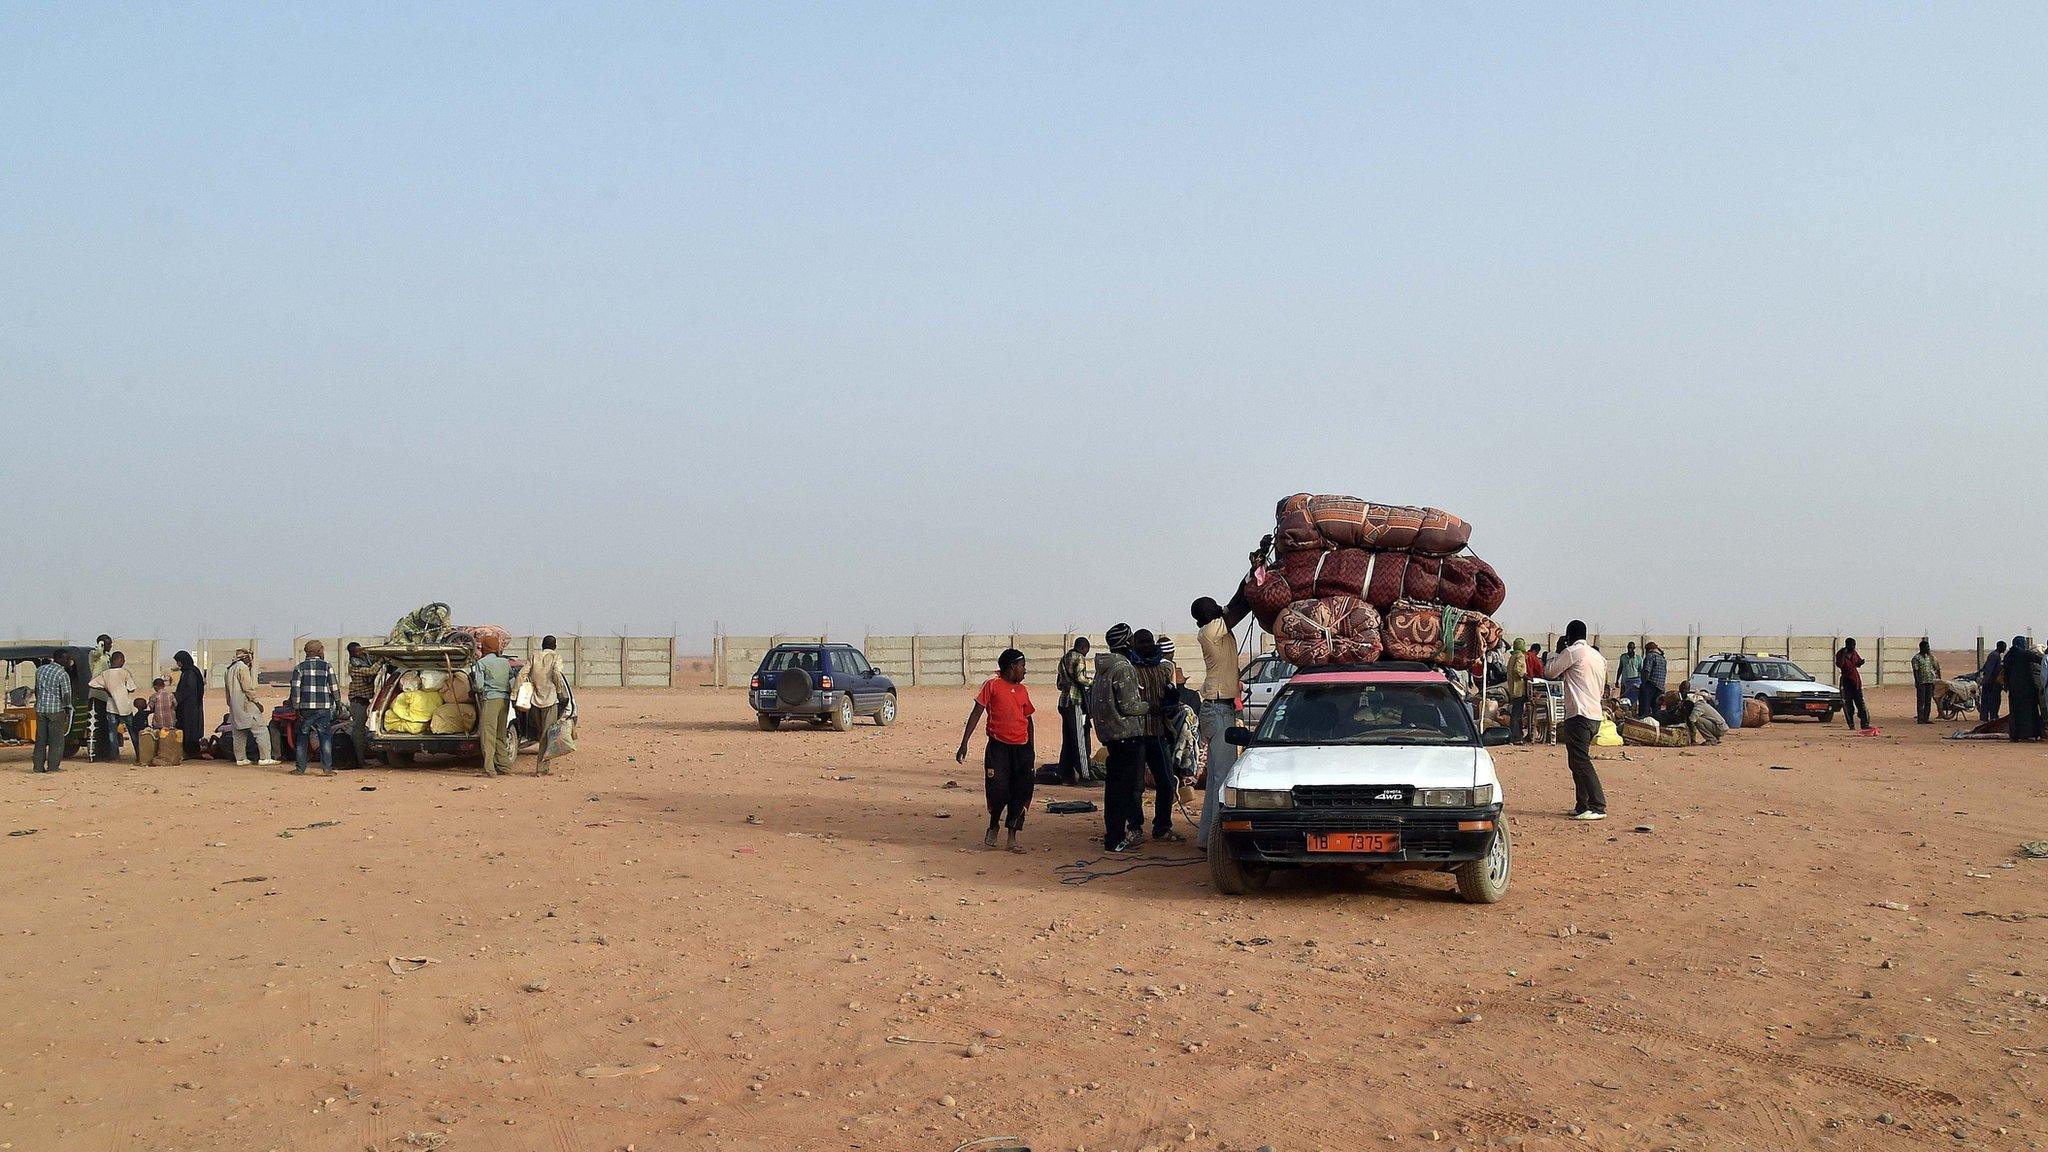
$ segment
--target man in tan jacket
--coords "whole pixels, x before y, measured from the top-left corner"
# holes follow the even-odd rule
[[[259,765],[274,765],[278,763],[271,748],[268,716],[260,701],[256,698],[257,680],[253,668],[253,654],[246,648],[236,650],[235,656],[227,671],[226,690],[233,731],[231,742],[234,761],[238,764],[247,764],[245,740],[253,739],[259,754]]]
[[[561,661],[555,636],[547,635],[542,638],[540,649],[522,670],[521,680],[532,687],[531,701],[527,710],[539,740],[538,758],[536,772],[544,775],[547,771],[547,732],[559,715],[562,694],[569,688],[561,670]]]

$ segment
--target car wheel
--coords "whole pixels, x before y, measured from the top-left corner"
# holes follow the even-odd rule
[[[416,762],[416,752],[395,750],[387,753],[387,758],[392,765],[410,767]]]
[[[893,692],[885,695],[883,702],[874,715],[875,725],[885,727],[893,724],[896,717],[897,707],[897,697]]]
[[[830,723],[833,730],[843,732],[851,729],[855,719],[852,699],[850,694],[842,694],[830,716]]]
[[[1226,895],[1239,896],[1247,895],[1263,889],[1270,878],[1270,870],[1264,866],[1240,862],[1228,849],[1226,838],[1220,830],[1212,831],[1207,853],[1212,881],[1218,891]]]
[[[1497,831],[1488,852],[1484,857],[1459,865],[1455,871],[1460,897],[1469,903],[1489,904],[1499,901],[1507,892],[1511,876],[1512,852],[1508,820],[1504,815],[1497,819]]]
[[[769,715],[757,715],[757,725],[761,731],[770,732],[778,730],[781,721],[780,717]]]

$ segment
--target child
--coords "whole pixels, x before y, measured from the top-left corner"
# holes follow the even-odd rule
[[[1024,683],[1027,658],[1013,647],[998,656],[999,676],[984,683],[966,722],[955,762],[964,762],[972,734],[985,713],[988,717],[988,740],[985,755],[985,790],[991,818],[983,842],[988,849],[995,850],[997,825],[1007,811],[1007,850],[1022,853],[1016,839],[1032,796],[1034,781],[1034,709]]]

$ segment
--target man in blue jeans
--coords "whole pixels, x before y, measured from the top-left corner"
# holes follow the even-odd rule
[[[32,757],[32,772],[51,773],[60,771],[73,718],[73,681],[70,651],[60,649],[53,652],[51,659],[37,668],[35,683],[36,734]]]
[[[1199,598],[1191,606],[1191,614],[1198,626],[1198,639],[1206,671],[1200,692],[1199,734],[1207,750],[1203,806],[1197,833],[1197,845],[1206,848],[1218,812],[1225,779],[1234,765],[1237,749],[1225,741],[1224,732],[1237,724],[1240,693],[1238,650],[1232,631],[1249,611],[1249,604],[1242,587],[1226,608],[1210,597]]]
[[[317,639],[305,644],[305,658],[293,670],[287,702],[297,713],[296,765],[291,774],[306,774],[308,767],[308,748],[310,740],[318,738],[322,776],[333,776],[331,733],[338,697],[336,680],[332,667],[324,660],[324,645]]]

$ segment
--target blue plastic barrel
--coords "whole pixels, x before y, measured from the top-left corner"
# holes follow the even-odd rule
[[[1720,712],[1731,728],[1741,728],[1744,699],[1740,680],[1733,679],[1723,679],[1718,682],[1716,696],[1716,709]]]

